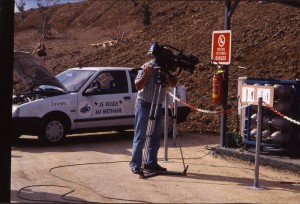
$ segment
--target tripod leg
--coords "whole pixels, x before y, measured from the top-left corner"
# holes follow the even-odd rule
[[[177,100],[176,102],[175,98],[173,98],[173,104],[174,106],[172,114],[173,122],[173,146],[176,146],[176,137],[178,136],[177,127]],[[174,95],[177,96],[178,94],[178,89],[177,85],[174,89]]]
[[[162,85],[160,85],[156,84],[153,97],[152,100],[150,111],[147,128],[146,134],[146,138],[144,146],[143,158],[142,160],[141,171],[143,172],[145,165],[149,158],[149,148],[151,141],[152,136],[155,129],[157,115],[159,111],[158,112],[159,106],[159,102],[161,102],[161,94]]]

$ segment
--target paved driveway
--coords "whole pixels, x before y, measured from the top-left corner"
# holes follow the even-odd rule
[[[141,179],[130,171],[129,164],[131,156],[133,131],[122,133],[99,133],[84,135],[76,135],[69,137],[66,144],[56,147],[46,147],[40,146],[35,138],[23,136],[13,148],[12,153],[12,183],[11,202],[29,202],[33,201],[44,202],[58,201],[63,202],[98,202],[113,203],[118,202],[122,203],[131,202],[178,203],[299,203],[300,197],[300,176],[284,171],[280,171],[265,167],[260,167],[259,184],[260,189],[253,188],[254,182],[254,164],[247,162],[243,162],[230,158],[224,158],[210,151],[219,144],[219,135],[200,133],[179,133],[185,165],[189,165],[186,176],[182,174],[184,167],[178,141],[176,147],[173,146],[172,138],[169,138],[167,155],[168,161],[164,161],[165,153],[162,140],[162,147],[159,152],[160,164],[170,171],[174,171],[182,175],[160,175],[145,179]]]

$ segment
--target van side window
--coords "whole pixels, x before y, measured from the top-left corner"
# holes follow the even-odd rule
[[[100,90],[100,94],[113,94],[124,93],[128,93],[128,85],[125,71],[106,71],[102,72],[97,76],[96,81],[99,82]]]

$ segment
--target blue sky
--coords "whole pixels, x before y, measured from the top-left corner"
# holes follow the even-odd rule
[[[37,8],[37,4],[36,2],[38,1],[34,0],[23,0],[25,3],[25,10],[28,10],[32,8]],[[66,3],[70,2],[71,3],[82,1],[84,0],[59,0],[60,4]],[[15,4],[15,12],[18,12],[18,10]],[[21,1],[19,0],[15,0],[16,3],[18,3]],[[43,3],[48,1],[46,0],[42,0]],[[51,5],[51,3],[48,4]],[[55,2],[54,0],[53,2]]]

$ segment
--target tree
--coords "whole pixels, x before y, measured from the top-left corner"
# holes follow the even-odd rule
[[[145,1],[144,0],[141,6],[142,8],[143,18],[144,16],[143,21],[143,22],[146,26],[147,25],[151,24],[151,22],[150,18],[151,14],[149,2],[148,0]]]
[[[21,12],[23,12],[25,9],[25,4],[26,6],[25,0],[18,0],[20,1],[16,1],[15,3],[17,7],[17,9]]]
[[[39,32],[42,34],[43,38],[53,38],[51,30],[51,26],[50,22],[51,16],[51,7],[60,4],[60,0],[36,0],[36,3],[40,13],[41,17],[39,27]]]

